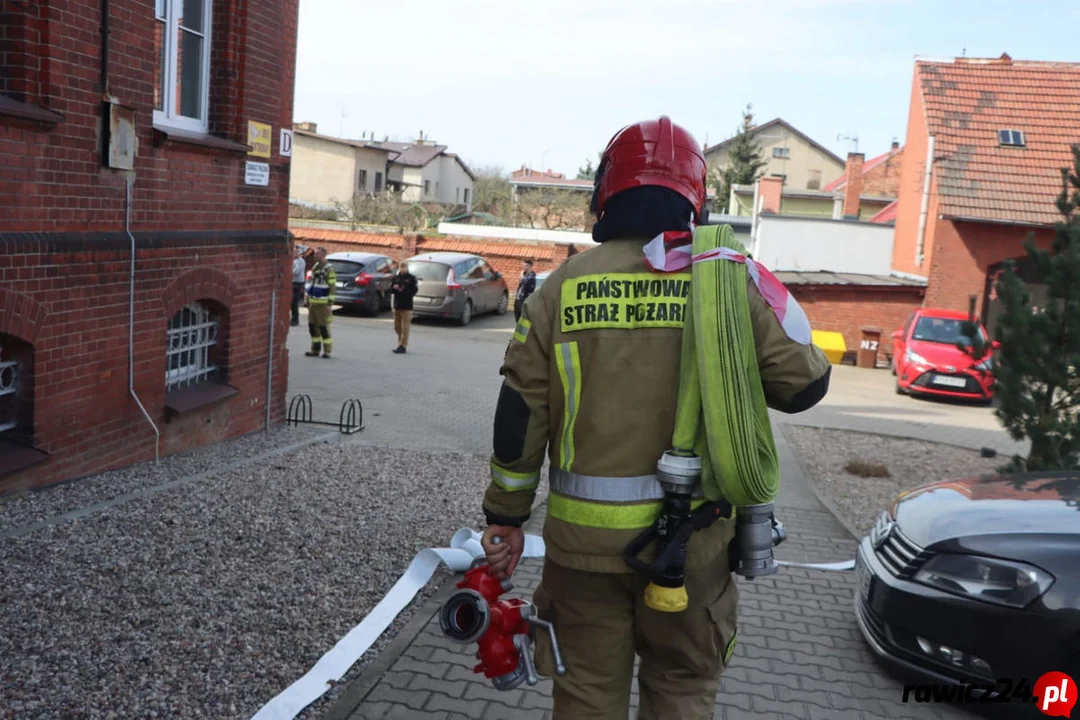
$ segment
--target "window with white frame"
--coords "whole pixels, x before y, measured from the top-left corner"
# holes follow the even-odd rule
[[[155,45],[154,123],[200,132],[208,132],[209,69],[211,37],[210,33],[212,0],[155,0]]]
[[[219,331],[219,319],[207,306],[197,302],[186,306],[174,315],[169,322],[167,340],[166,389],[171,391],[214,379],[219,371],[216,362]]]
[[[772,150],[772,154],[773,158],[786,159],[790,157],[790,149],[786,147],[774,147]]]

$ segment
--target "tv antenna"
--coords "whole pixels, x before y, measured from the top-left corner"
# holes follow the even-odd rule
[[[859,139],[857,135],[851,136],[846,136],[841,133],[837,135],[837,141],[840,142],[842,141],[853,142],[854,146],[854,152],[858,153],[858,147]]]
[[[342,104],[341,117],[340,122],[339,137],[344,137],[344,124],[345,118],[349,117],[346,113],[345,106],[345,102],[343,99]]]

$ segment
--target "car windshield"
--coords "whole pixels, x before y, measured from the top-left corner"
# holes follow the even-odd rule
[[[412,261],[408,263],[409,272],[419,280],[438,281],[445,281],[449,272],[449,267],[443,264],[425,261]]]
[[[348,276],[359,274],[365,267],[363,263],[339,260],[327,260],[328,264],[332,267],[337,275]]]
[[[973,345],[972,339],[963,333],[964,320],[924,316],[917,322],[912,336],[913,340],[954,345],[961,343],[965,345]],[[987,337],[980,326],[977,331],[980,341],[985,342]]]

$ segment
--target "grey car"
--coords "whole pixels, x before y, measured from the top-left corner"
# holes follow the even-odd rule
[[[418,279],[418,291],[413,304],[413,315],[452,319],[462,326],[469,324],[475,315],[490,312],[506,314],[509,304],[508,287],[501,274],[496,271],[480,256],[454,252],[435,252],[414,256],[407,261],[409,272]]]
[[[369,316],[375,316],[390,306],[389,289],[393,272],[392,261],[389,257],[377,254],[367,253],[341,252],[328,255],[327,262],[335,271],[337,283],[335,291],[335,305],[347,308],[359,309]]]

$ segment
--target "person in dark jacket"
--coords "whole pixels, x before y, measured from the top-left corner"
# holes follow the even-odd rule
[[[413,298],[418,290],[418,282],[416,277],[410,273],[406,262],[398,262],[397,271],[391,282],[390,292],[392,296],[392,303],[394,319],[394,327],[398,337],[398,346],[392,351],[397,354],[406,354],[413,311]]]
[[[536,290],[536,275],[533,269],[533,264],[531,260],[526,260],[524,263],[516,295],[514,308],[515,316],[515,320],[520,320],[523,305],[527,299]]]

